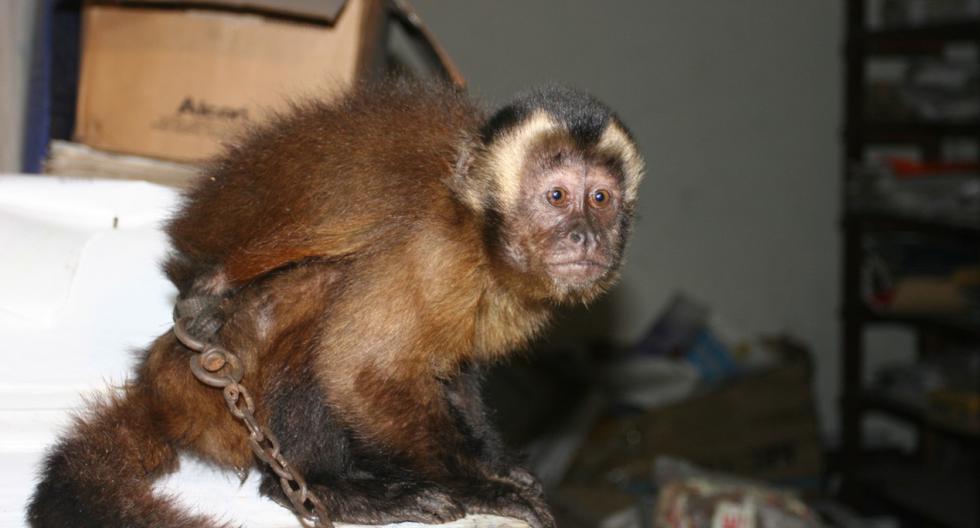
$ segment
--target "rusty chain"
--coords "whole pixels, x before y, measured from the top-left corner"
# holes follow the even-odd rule
[[[294,512],[302,525],[308,528],[334,528],[323,503],[308,487],[300,472],[291,467],[280,451],[280,443],[269,428],[259,423],[254,415],[254,401],[248,390],[239,383],[244,375],[244,368],[240,358],[229,350],[194,338],[187,330],[188,316],[175,320],[174,333],[179,342],[195,353],[190,358],[190,368],[197,379],[207,385],[221,389],[229,411],[245,425],[249,432],[249,445],[257,458],[267,464],[279,479],[282,490],[294,508]]]

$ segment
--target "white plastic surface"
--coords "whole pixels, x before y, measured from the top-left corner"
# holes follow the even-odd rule
[[[69,413],[82,407],[82,394],[109,390],[126,380],[136,352],[169,329],[175,291],[158,267],[167,252],[167,240],[159,228],[178,202],[176,190],[136,181],[91,181],[32,176],[0,176],[0,356],[4,368],[0,369],[0,527],[26,526],[24,508],[32,490],[42,453],[69,421]],[[293,527],[299,524],[287,510],[258,495],[258,478],[255,472],[243,485],[231,474],[186,458],[179,472],[157,483],[158,490],[171,493],[190,508],[245,527]],[[522,527],[524,523],[487,516],[471,516],[446,527]]]

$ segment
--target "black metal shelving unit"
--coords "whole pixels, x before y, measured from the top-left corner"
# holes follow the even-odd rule
[[[866,452],[862,436],[863,417],[876,412],[907,422],[918,429],[920,441],[957,442],[980,454],[980,431],[934,418],[926,407],[893,399],[863,386],[865,356],[864,331],[878,325],[901,325],[918,333],[921,342],[939,339],[980,342],[980,321],[966,317],[900,315],[876,312],[866,305],[860,293],[864,240],[877,234],[902,231],[953,240],[969,248],[976,247],[980,258],[980,218],[976,223],[919,217],[891,210],[846,207],[840,226],[843,234],[842,331],[841,353],[843,370],[841,475],[851,493],[873,495],[912,519],[910,525],[974,528],[979,527],[980,476],[939,470],[917,457],[881,460]],[[845,155],[843,171],[845,193],[848,189],[853,167],[861,162],[867,149],[877,145],[902,144],[915,145],[925,161],[939,161],[944,139],[961,138],[976,142],[980,152],[980,121],[878,121],[869,119],[865,112],[867,61],[875,57],[911,57],[941,54],[947,46],[957,44],[980,46],[980,18],[902,29],[868,30],[865,0],[844,0],[846,12],[844,128],[842,132]]]

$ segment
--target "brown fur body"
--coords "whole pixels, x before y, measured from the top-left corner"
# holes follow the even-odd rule
[[[538,279],[513,268],[501,239],[513,228],[500,201],[502,182],[463,179],[487,153],[469,146],[488,134],[486,115],[461,95],[442,89],[395,82],[380,88],[358,90],[339,104],[310,103],[251,134],[210,167],[168,229],[175,249],[165,268],[183,297],[204,295],[213,301],[208,316],[221,321],[214,339],[240,355],[247,369],[242,383],[255,394],[258,419],[274,430],[290,463],[304,474],[335,520],[364,523],[409,520],[443,522],[470,513],[495,513],[523,518],[536,527],[553,526],[538,485],[508,457],[485,417],[479,394],[479,367],[521,347],[543,328],[557,300]],[[219,391],[197,382],[187,367],[189,352],[168,332],[149,348],[124,394],[94,409],[50,454],[28,515],[34,526],[213,526],[210,519],[189,517],[150,492],[151,479],[176,467],[178,451],[188,451],[227,468],[264,471],[268,477],[262,491],[279,498],[278,482],[250,453],[244,427],[227,411]],[[583,298],[591,298],[615,278],[634,196],[624,196],[621,214],[607,222],[615,235],[614,261]]]

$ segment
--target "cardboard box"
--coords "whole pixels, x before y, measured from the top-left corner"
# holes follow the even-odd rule
[[[75,140],[108,151],[182,161],[197,161],[212,155],[245,124],[262,119],[263,115],[294,100],[312,96],[327,98],[337,95],[374,65],[382,28],[382,4],[377,0],[258,2],[226,2],[235,8],[228,10],[197,7],[195,2],[152,3],[150,8],[133,1],[117,5],[92,4],[84,6],[81,68],[75,134]]]

